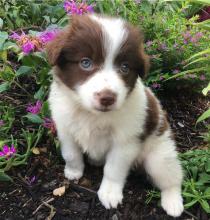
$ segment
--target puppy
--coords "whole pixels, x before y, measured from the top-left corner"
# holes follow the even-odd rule
[[[73,16],[71,24],[64,29],[47,47],[48,59],[53,68],[53,80],[49,97],[49,101],[53,119],[56,125],[63,157],[66,163],[64,171],[66,179],[72,180],[81,178],[84,170],[83,153],[86,153],[94,162],[104,162],[104,173],[102,182],[98,192],[99,199],[106,209],[115,208],[123,201],[123,188],[129,171],[134,164],[142,164],[154,183],[161,191],[161,205],[168,214],[175,217],[180,216],[183,210],[183,203],[181,195],[182,171],[175,148],[175,143],[172,137],[169,125],[159,102],[149,88],[143,86],[142,79],[148,69],[149,62],[143,48],[143,39],[138,29],[119,18],[114,18],[95,15],[85,15],[83,16]]]

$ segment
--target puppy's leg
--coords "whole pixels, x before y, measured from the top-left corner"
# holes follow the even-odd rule
[[[99,199],[101,202],[107,209],[112,208],[116,208],[118,204],[122,202],[123,196],[122,192],[123,190],[124,184],[130,168],[135,159],[137,155],[138,147],[135,143],[129,143],[131,144],[124,145],[120,145],[120,144],[112,148],[110,152],[108,153],[104,169],[104,174],[102,182],[100,188],[98,192]]]
[[[61,135],[58,131],[60,142],[61,140],[61,149],[62,155],[66,163],[64,171],[65,177],[69,179],[69,180],[73,180],[75,179],[77,180],[81,178],[83,174],[84,168],[83,156],[81,151],[80,149],[70,136],[70,135],[64,132],[61,133]]]
[[[146,152],[145,156],[144,161],[145,168],[149,175],[150,175],[154,182],[161,191],[161,204],[163,208],[167,213],[169,215],[176,217],[180,216],[183,211],[183,202],[181,194],[182,170],[180,164],[178,160],[174,141],[169,137],[169,133],[165,132],[162,136],[149,139],[146,144],[145,148]]]

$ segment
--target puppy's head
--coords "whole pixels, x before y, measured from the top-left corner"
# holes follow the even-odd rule
[[[68,88],[73,90],[79,99],[82,106],[87,109],[94,112],[98,111],[105,112],[120,108],[129,96],[135,86],[138,75],[143,78],[148,68],[148,57],[144,54],[143,47],[143,39],[138,30],[121,19],[117,18],[112,18],[102,17],[95,15],[85,15],[83,16],[74,16],[70,25],[58,35],[56,39],[50,43],[47,47],[48,58],[51,65],[56,66],[55,73]]]

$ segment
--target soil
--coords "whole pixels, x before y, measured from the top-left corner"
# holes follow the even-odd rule
[[[10,174],[15,181],[12,183],[0,183],[0,219],[11,220],[25,219],[30,220],[52,219],[55,220],[71,220],[94,219],[101,220],[105,219],[118,220],[122,219],[126,220],[130,219],[155,220],[168,220],[173,218],[166,215],[166,213],[161,209],[159,199],[152,199],[149,204],[146,203],[147,195],[147,191],[154,189],[144,172],[132,171],[125,186],[123,204],[116,209],[106,210],[100,203],[97,197],[97,193],[102,177],[103,171],[102,167],[96,167],[89,165],[86,161],[86,166],[83,178],[78,182],[67,181],[63,176],[64,163],[60,156],[56,153],[55,147],[52,147],[50,143],[46,141],[42,146],[40,155],[31,155],[26,166],[19,167],[11,170]],[[179,151],[185,151],[191,149],[205,147],[205,144],[200,136],[203,131],[204,126],[202,124],[195,127],[195,123],[199,115],[209,106],[209,102],[200,95],[191,94],[182,90],[182,92],[177,91],[165,93],[161,91],[158,95],[164,108],[168,112],[169,120],[175,135]],[[210,217],[197,206],[192,209],[186,210],[181,217],[176,219],[184,220],[191,219],[207,220]],[[65,186],[66,190],[63,196],[53,196],[53,190],[61,186]],[[28,180],[35,176],[35,181],[32,183]]]

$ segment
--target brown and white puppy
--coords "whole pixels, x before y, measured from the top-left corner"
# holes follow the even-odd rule
[[[104,176],[98,194],[101,203],[107,208],[116,208],[118,204],[122,202],[123,196],[122,191],[130,168],[136,163],[143,164],[147,172],[161,191],[161,203],[163,208],[169,215],[176,216],[182,215],[183,207],[181,193],[182,171],[177,155],[174,141],[171,137],[171,131],[159,102],[149,88],[145,87],[141,80],[148,68],[148,58],[143,51],[143,40],[137,29],[119,18],[113,18],[96,15],[87,15],[83,16],[73,16],[71,25],[67,26],[48,46],[47,51],[49,60],[53,67],[54,77],[49,98],[52,117],[56,124],[63,157],[66,162],[64,173],[66,177],[71,180],[81,178],[84,170],[83,153],[87,154],[91,159],[97,162],[104,161]]]

